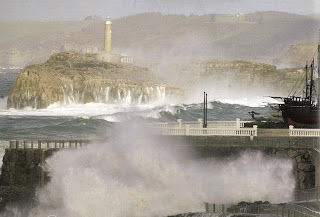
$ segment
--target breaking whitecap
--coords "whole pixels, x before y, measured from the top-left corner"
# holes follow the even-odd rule
[[[129,105],[139,105],[153,103],[164,103],[167,97],[166,89],[164,86],[160,86],[150,87],[151,86],[143,87],[112,87],[108,86],[104,88],[100,88],[94,91],[89,91],[86,86],[82,92],[78,90],[74,90],[72,84],[68,84],[61,87],[63,96],[63,99],[59,102],[65,105],[75,103],[75,104],[91,102],[100,103],[110,103],[112,104],[117,103]],[[87,101],[89,97],[89,100],[91,95],[92,100]]]

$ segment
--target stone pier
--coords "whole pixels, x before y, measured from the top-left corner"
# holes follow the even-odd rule
[[[276,136],[268,137],[266,132],[265,137],[254,136],[172,136],[154,135],[155,140],[160,139],[164,141],[167,139],[174,143],[186,146],[200,158],[209,158],[226,159],[238,156],[243,152],[259,151],[266,155],[275,157],[291,159],[293,163],[294,168],[293,172],[296,178],[296,190],[302,190],[320,187],[320,155],[316,148],[319,147],[318,138],[281,137],[284,132],[279,133],[273,132]],[[42,169],[45,164],[46,159],[61,149],[68,149],[71,151],[86,145],[90,141],[11,141],[9,146],[6,150],[3,159],[2,172],[0,178],[0,212],[8,202],[17,201],[25,201],[26,199],[33,198],[35,193],[35,189],[44,185],[50,180],[50,175]]]
[[[312,157],[314,161],[315,171],[315,187],[318,188],[320,187],[320,152],[316,150],[315,149],[312,153]]]
[[[5,151],[5,154],[2,160],[3,164],[2,165],[0,179],[0,216],[7,203],[15,203],[32,205],[34,202],[34,196],[37,188],[43,186],[50,181],[50,174],[43,169],[46,159],[48,158],[61,149],[66,149],[73,150],[87,144],[89,141],[60,141],[12,141],[8,142],[8,147]]]

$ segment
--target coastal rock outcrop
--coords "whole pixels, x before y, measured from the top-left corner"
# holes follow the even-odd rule
[[[26,107],[39,108],[45,108],[51,104],[58,102],[62,104],[75,103],[88,103],[92,102],[111,103],[142,104],[146,103],[163,101],[170,97],[182,95],[182,90],[174,86],[159,82],[157,78],[146,68],[128,64],[119,64],[106,62],[98,60],[95,54],[83,54],[62,52],[51,56],[45,63],[32,65],[28,66],[22,70],[16,80],[13,88],[8,96],[7,105],[8,108],[22,108]]]

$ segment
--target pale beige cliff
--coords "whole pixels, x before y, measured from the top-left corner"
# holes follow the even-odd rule
[[[176,87],[161,82],[146,68],[133,65],[110,63],[97,60],[96,54],[83,54],[62,52],[51,56],[45,63],[32,65],[28,66],[22,70],[15,82],[14,86],[9,95],[7,103],[7,108],[22,108],[26,107],[39,108],[44,108],[56,102],[63,104],[74,103],[87,103],[91,102],[114,103],[141,104],[153,102],[164,101],[168,98],[182,95],[182,90]]]

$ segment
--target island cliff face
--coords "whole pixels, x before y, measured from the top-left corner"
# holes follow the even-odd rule
[[[48,61],[42,64],[30,65],[22,70],[16,80],[13,88],[8,96],[7,105],[8,108],[22,108],[26,107],[39,108],[45,108],[51,104],[58,102],[62,104],[75,103],[88,103],[92,102],[111,103],[141,104],[162,101],[169,97],[182,95],[182,90],[176,87],[166,84],[158,82],[154,75],[149,72],[147,68],[126,64],[119,64],[106,62],[98,60],[96,54],[83,54],[62,52],[51,56]]]

